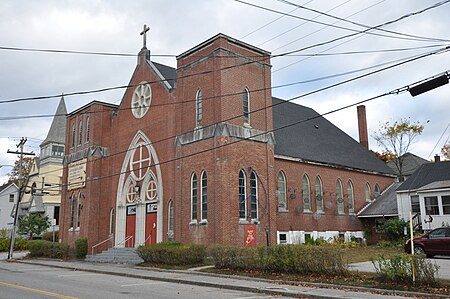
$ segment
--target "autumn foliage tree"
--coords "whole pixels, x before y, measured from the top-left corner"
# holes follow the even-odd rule
[[[403,166],[404,156],[409,150],[415,138],[423,133],[424,126],[417,122],[413,122],[408,118],[402,119],[391,124],[389,121],[380,125],[379,131],[373,134],[373,137],[383,149],[383,153],[391,157],[399,174],[399,180],[403,182]]]
[[[448,143],[444,145],[441,151],[441,152],[443,155],[445,160],[450,160],[450,143]]]
[[[9,176],[8,183],[15,183],[18,187],[19,185],[19,178],[21,178],[21,186],[25,185],[27,181],[27,178],[30,172],[33,165],[33,159],[35,158],[29,157],[24,157],[22,160],[22,168],[20,165],[20,159],[16,160],[14,164],[14,166],[11,171],[8,175]]]

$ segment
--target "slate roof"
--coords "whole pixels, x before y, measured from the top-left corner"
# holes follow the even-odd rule
[[[441,161],[443,162],[430,163],[424,164],[417,170],[406,180],[403,183],[398,189],[398,191],[402,191],[415,190],[434,182],[437,182],[450,180],[450,161]]]
[[[164,78],[170,84],[171,88],[175,88],[176,76],[176,69],[159,63],[152,61],[152,63],[158,70]]]
[[[426,163],[430,163],[431,162],[427,160],[408,152],[403,155],[403,164],[402,168],[403,176],[409,176],[417,170],[421,165]],[[394,161],[390,161],[386,163],[399,177],[399,173],[396,166],[395,165]]]
[[[53,142],[61,144],[65,144],[66,124],[66,120],[67,112],[64,97],[61,97],[60,101],[58,106],[46,139],[42,142],[40,146],[42,147],[51,142]]]
[[[397,182],[390,186],[374,201],[369,204],[365,207],[358,213],[358,217],[368,218],[373,217],[396,216],[398,215],[398,209],[397,205],[396,192],[401,183]]]
[[[296,158],[312,162],[323,163],[340,167],[346,167],[359,170],[385,174],[394,175],[393,171],[381,160],[363,146],[312,109],[304,106],[282,100],[277,98],[273,98],[273,114],[275,145],[275,154]]]

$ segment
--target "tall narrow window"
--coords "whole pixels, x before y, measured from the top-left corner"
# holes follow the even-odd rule
[[[197,177],[195,173],[194,172],[191,178],[191,221],[197,221],[197,181]]]
[[[353,185],[351,181],[349,180],[347,184],[347,188],[348,202],[348,209],[349,213],[354,213],[355,209],[354,204],[354,194]]]
[[[78,144],[80,145],[82,144],[83,136],[83,124],[81,120],[79,123],[79,135]]]
[[[302,187],[303,205],[303,210],[307,212],[311,211],[310,194],[310,183],[309,178],[306,173],[303,177],[302,180]]]
[[[85,141],[87,144],[90,140],[90,117],[87,117],[86,122],[85,137]]]
[[[370,202],[371,200],[371,191],[369,183],[366,183],[365,188],[365,194],[366,202]]]
[[[110,209],[109,226],[109,233],[111,236],[114,232],[115,218],[115,213],[114,208],[112,208]]]
[[[247,199],[246,192],[246,176],[244,170],[239,171],[239,178],[238,182],[239,190],[239,218],[242,219],[246,219],[247,217],[247,210],[246,197]]]
[[[315,183],[315,190],[316,202],[316,206],[317,212],[323,212],[323,206],[324,208],[323,201],[323,187],[322,182],[320,176],[316,176]]]
[[[339,178],[336,182],[336,192],[337,210],[338,214],[344,214],[344,207],[343,192],[342,183],[340,179]]]
[[[419,196],[417,195],[412,195],[410,196],[411,204],[411,209],[413,213],[417,213],[420,214],[420,205]]]
[[[198,90],[196,94],[196,127],[200,127],[202,126],[203,110],[202,98],[202,94],[201,90]]]
[[[73,229],[74,225],[75,206],[75,198],[73,194],[70,198],[70,222],[69,227]]]
[[[168,207],[168,233],[169,239],[173,240],[174,221],[174,209],[173,200],[170,200]]]
[[[15,199],[15,195],[12,193],[10,194],[9,195],[9,201],[10,203],[14,203]]]
[[[82,199],[82,193],[80,193],[78,194],[77,207],[77,226],[75,227],[80,228],[81,218]]]
[[[250,97],[248,88],[245,88],[243,91],[243,116],[244,124],[250,124]]]
[[[201,219],[203,220],[207,220],[207,175],[205,171],[203,171],[201,178]]]
[[[277,190],[278,210],[280,211],[286,211],[287,209],[286,190],[286,181],[284,173],[281,170],[278,174],[277,181]]]
[[[257,220],[258,218],[258,200],[257,183],[257,179],[256,174],[253,170],[250,175],[250,215],[251,219],[253,219]]]
[[[376,200],[381,194],[381,191],[379,186],[377,183],[374,188],[374,196]]]
[[[75,124],[76,123],[72,124],[72,133],[71,140],[72,138],[71,143],[71,147],[75,147],[76,131]]]

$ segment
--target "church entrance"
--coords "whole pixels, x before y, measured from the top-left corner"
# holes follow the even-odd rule
[[[157,226],[157,204],[155,203],[148,203],[146,207],[146,219],[145,244],[148,245],[156,244]]]
[[[136,205],[129,205],[131,206],[127,206],[126,225],[126,235],[125,242],[124,246],[127,247],[133,248],[135,244],[136,232]]]

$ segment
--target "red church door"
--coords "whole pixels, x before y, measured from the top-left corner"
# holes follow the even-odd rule
[[[136,207],[137,206],[133,205],[131,206],[127,206],[126,227],[126,234],[125,239],[126,237],[125,247],[129,247],[133,248],[135,244],[136,221]]]
[[[145,238],[146,236],[145,243],[147,245],[156,244],[157,224],[157,204],[155,203],[148,203],[146,207],[146,227]]]

